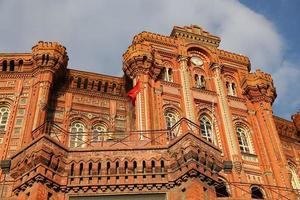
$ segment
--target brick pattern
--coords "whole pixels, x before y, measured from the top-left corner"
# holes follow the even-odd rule
[[[271,75],[258,70],[250,74],[250,62],[247,57],[219,49],[220,38],[209,33],[198,26],[193,25],[182,27],[174,27],[170,37],[148,32],[144,32],[137,34],[123,56],[124,77],[116,77],[68,69],[68,57],[65,47],[55,42],[40,42],[32,48],[32,52],[23,54],[0,54],[0,106],[6,106],[10,109],[9,119],[5,131],[0,132],[0,160],[11,159],[11,170],[7,176],[2,199],[21,200],[30,199],[61,200],[84,196],[163,193],[168,200],[176,200],[219,199],[216,197],[227,193],[218,188],[226,188],[228,196],[220,199],[251,199],[251,189],[258,186],[265,199],[296,198],[297,193],[293,193],[287,166],[291,165],[299,171],[300,150],[299,139],[299,113],[295,114],[292,122],[272,115],[272,104],[277,96]],[[77,121],[83,124],[84,132],[77,135],[76,141],[80,139],[83,145],[77,148],[70,148],[71,124]],[[211,143],[201,137],[201,128],[198,121],[203,114],[211,121],[211,130],[214,136]],[[236,132],[237,125],[246,130],[250,152],[241,152]],[[138,99],[137,106],[133,106],[126,94],[138,80],[143,83]],[[180,120],[170,129],[166,131],[165,110],[172,110]],[[103,124],[107,130],[97,142],[93,140],[93,127],[99,123]],[[201,73],[205,79],[206,88],[197,88],[194,75]],[[162,80],[162,70],[165,66],[172,69],[170,82]],[[236,91],[234,95],[228,93],[225,81],[229,79],[234,82]],[[189,59],[197,56],[203,63],[197,66]],[[184,58],[185,73],[180,73],[181,65],[179,58]],[[0,186],[3,182],[5,176],[1,170]]]

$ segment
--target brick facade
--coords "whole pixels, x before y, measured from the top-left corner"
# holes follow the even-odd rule
[[[193,25],[188,27],[174,27],[169,37],[145,31],[137,34],[123,56],[123,65],[124,77],[115,77],[67,68],[68,58],[65,47],[55,42],[40,42],[32,48],[32,53],[0,53],[0,133],[1,187],[1,199],[21,200],[30,199],[61,200],[76,199],[162,199],[175,200],[220,199],[249,199],[254,198],[277,199],[297,199],[297,189],[300,189],[298,169],[300,165],[300,113],[293,115],[293,122],[272,115],[272,104],[276,97],[276,92],[271,75],[258,70],[252,73],[249,59],[245,56],[218,49],[221,39],[197,26]],[[127,94],[139,81],[141,85],[133,106]]]

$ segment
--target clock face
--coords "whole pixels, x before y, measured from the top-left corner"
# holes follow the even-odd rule
[[[202,66],[203,64],[202,58],[201,60],[199,57],[195,57],[195,56],[191,58],[191,62],[195,65],[198,66]]]

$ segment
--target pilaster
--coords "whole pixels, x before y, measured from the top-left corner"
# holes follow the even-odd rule
[[[180,64],[180,71],[182,90],[183,96],[183,100],[185,107],[185,114],[187,118],[193,122],[195,122],[195,117],[193,97],[192,98],[191,89],[190,79],[189,70],[187,64],[187,57],[183,56],[180,56],[179,60]]]
[[[224,127],[227,143],[228,141],[228,146],[230,157],[234,162],[239,160],[238,159],[238,149],[236,143],[236,134],[235,134],[230,114],[229,109],[228,103],[223,83],[221,76],[221,66],[215,63],[214,62],[211,66],[211,67],[214,73],[214,79],[218,96],[218,99],[220,103],[220,108],[222,115],[221,114],[224,123]]]
[[[282,150],[281,143],[279,137],[272,114],[272,104],[276,97],[276,92],[271,75],[270,75],[259,70],[253,73],[249,73],[242,82],[242,87],[244,91],[244,95],[246,95],[249,101],[248,103],[248,107],[256,111],[256,116],[259,132],[264,143],[270,165],[274,179],[275,183],[271,183],[280,186],[285,187],[290,184],[287,176],[287,165],[285,156]]]

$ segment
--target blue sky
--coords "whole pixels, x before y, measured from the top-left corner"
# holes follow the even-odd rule
[[[284,55],[284,58],[296,61],[299,61],[300,57],[300,47],[299,49],[300,41],[300,11],[299,13],[300,5],[300,0],[273,0],[269,1],[255,0],[240,0],[241,3],[254,10],[254,11],[263,15],[275,25],[278,32],[280,34],[283,36],[286,43],[286,47]]]
[[[251,9],[267,18],[270,22],[274,24],[278,32],[283,38],[285,45],[283,53],[283,61],[288,61],[292,64],[294,68],[300,69],[300,47],[299,49],[300,41],[300,0],[274,0],[270,1],[254,0],[240,0],[241,4],[242,3]],[[295,112],[300,109],[300,102],[299,104],[300,94],[299,96],[300,90],[299,83],[295,82],[295,86],[291,85],[291,87],[287,95],[288,102],[285,102],[285,99],[280,97],[282,96],[279,92],[280,101],[276,101],[274,105],[274,110],[275,114],[281,115],[286,118],[290,120],[289,114],[293,112],[292,109],[295,109],[294,113]],[[290,103],[288,99],[294,99],[295,97],[296,103],[288,104]],[[285,79],[289,79],[289,75],[287,73]],[[300,77],[298,76],[296,81],[300,80]],[[282,63],[279,64],[282,65]]]
[[[50,1],[44,0],[0,0],[0,52],[30,52],[32,46],[40,40],[49,41],[57,41],[66,46],[70,58],[69,67],[77,69],[118,76],[122,76],[122,55],[130,44],[134,35],[144,30],[157,33],[169,35],[174,25],[180,26],[194,24],[200,25],[206,30],[222,38],[220,48],[237,53],[246,55],[251,59],[252,71],[258,68],[269,73],[273,76],[278,95],[274,105],[274,113],[287,119],[300,108],[300,85],[298,81],[300,76],[299,23],[300,17],[298,13],[300,0],[199,0],[132,0],[128,1],[110,0],[54,0]]]

